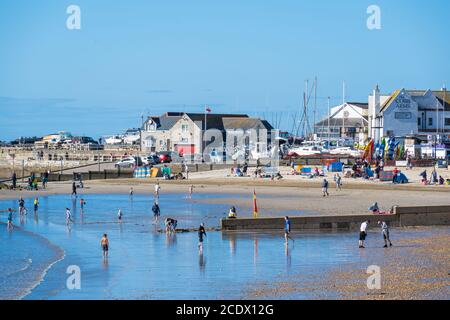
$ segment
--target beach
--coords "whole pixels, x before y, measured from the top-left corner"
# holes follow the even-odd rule
[[[374,225],[369,232],[369,242],[365,251],[358,250],[356,232],[306,232],[292,233],[296,243],[284,246],[283,231],[261,232],[229,232],[211,231],[220,227],[220,219],[225,217],[230,206],[235,206],[239,217],[251,217],[253,191],[256,191],[260,216],[342,215],[366,213],[369,205],[377,201],[383,209],[396,205],[448,205],[448,196],[445,187],[412,185],[396,187],[389,184],[344,180],[343,190],[339,192],[330,187],[330,198],[322,198],[319,181],[286,179],[282,181],[254,180],[250,178],[209,177],[204,174],[187,181],[159,181],[161,186],[160,204],[163,218],[176,217],[180,229],[189,230],[196,229],[200,223],[205,223],[208,231],[203,255],[198,254],[196,232],[186,232],[170,236],[160,232],[163,228],[162,220],[154,226],[151,210],[155,180],[128,179],[85,181],[83,189],[78,189],[78,198],[70,197],[71,183],[65,182],[49,183],[47,190],[33,191],[0,190],[0,210],[17,207],[17,199],[23,196],[30,211],[33,198],[40,197],[39,214],[37,218],[31,214],[21,223],[16,215],[17,228],[7,234],[23,233],[45,239],[45,250],[57,252],[34,275],[40,281],[28,282],[23,286],[34,289],[3,298],[48,299],[294,299],[448,299],[449,227],[396,228],[391,231],[395,247],[386,250],[382,248],[382,238],[378,227]],[[383,269],[383,289],[379,291],[367,291],[365,269],[372,264],[378,265]],[[71,265],[79,265],[83,273],[83,286],[80,291],[66,289],[67,268]],[[111,242],[110,257],[106,263],[102,260],[99,246],[100,236],[107,232]],[[65,225],[64,210],[71,208],[75,223],[69,228]],[[124,223],[118,223],[116,216],[119,207],[124,213]],[[87,202],[82,216],[79,204],[81,196]],[[188,188],[191,184],[195,186],[192,198],[188,194]],[[22,241],[12,239],[14,247],[23,245]],[[6,214],[1,213],[0,221],[5,222]],[[131,186],[134,192],[133,198],[128,195]],[[407,278],[406,271],[411,272],[414,276]]]
[[[342,179],[343,184],[342,191],[336,191],[332,176],[328,175],[330,198],[322,199],[321,188],[322,178],[311,179],[283,174],[285,178],[279,181],[270,181],[270,179],[254,179],[250,177],[238,178],[229,176],[228,170],[219,170],[208,172],[190,173],[190,180],[168,181],[161,179],[125,179],[84,181],[85,188],[79,191],[83,194],[127,194],[132,186],[135,194],[152,194],[154,184],[158,181],[161,185],[163,192],[187,194],[190,185],[194,185],[194,193],[205,194],[219,193],[224,194],[238,194],[243,196],[236,199],[232,196],[217,198],[210,196],[201,201],[213,204],[222,204],[233,205],[237,207],[241,216],[247,216],[251,214],[252,198],[253,190],[257,192],[259,205],[262,215],[271,216],[277,215],[277,211],[300,211],[312,214],[334,215],[366,213],[369,206],[374,202],[378,202],[380,208],[388,210],[396,205],[402,206],[449,205],[448,195],[450,191],[450,186],[422,186],[419,181],[419,173],[424,170],[417,168],[412,171],[407,171],[407,175],[411,178],[411,183],[403,185],[395,185],[389,182],[367,181],[360,179]],[[49,195],[69,194],[71,190],[71,182],[54,182],[49,184],[47,190],[33,191],[22,191],[0,190],[0,200]],[[447,175],[447,171],[443,170],[438,173]]]

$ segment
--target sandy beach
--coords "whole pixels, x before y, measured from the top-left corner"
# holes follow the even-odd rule
[[[238,212],[241,216],[247,216],[250,210],[253,190],[257,192],[259,205],[262,215],[269,216],[277,215],[277,211],[299,211],[311,214],[359,214],[367,212],[367,208],[376,201],[382,209],[389,209],[393,206],[449,205],[450,186],[424,186],[419,183],[419,173],[424,169],[417,168],[407,172],[408,177],[414,178],[409,184],[401,185],[395,185],[389,182],[367,181],[360,179],[342,179],[343,185],[342,191],[336,191],[332,176],[327,177],[330,183],[330,197],[323,200],[320,189],[322,178],[311,179],[283,174],[285,178],[279,181],[270,181],[270,179],[261,179],[229,177],[229,170],[220,170],[208,172],[190,173],[190,180],[168,181],[160,179],[125,179],[84,181],[85,189],[79,189],[79,194],[127,194],[132,186],[135,193],[152,195],[155,182],[159,182],[163,192],[176,193],[187,193],[190,185],[194,185],[194,193],[210,194],[215,193],[234,195],[238,194],[242,196],[238,198],[231,196],[218,199],[212,196],[200,201],[205,201],[211,204],[223,204],[232,205],[243,209]],[[55,182],[49,184],[47,190],[33,191],[22,191],[0,190],[0,200],[63,194],[71,194],[71,182]],[[447,176],[447,170],[438,173]]]

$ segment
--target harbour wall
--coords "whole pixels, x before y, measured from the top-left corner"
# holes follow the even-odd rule
[[[450,206],[432,206],[410,207],[401,207],[397,206],[393,208],[393,214],[389,215],[375,215],[371,214],[357,215],[323,216],[324,215],[314,216],[308,216],[290,217],[291,225],[291,230],[295,231],[312,230],[357,230],[362,222],[369,220],[374,224],[381,220],[385,221],[392,227],[431,226],[450,225]],[[277,230],[284,230],[284,217],[273,217],[271,218],[256,218],[222,219],[221,224],[222,230],[227,231]]]

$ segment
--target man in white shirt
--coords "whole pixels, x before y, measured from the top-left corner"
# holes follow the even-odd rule
[[[159,183],[160,182],[156,183],[154,189],[155,197],[159,197],[160,187]]]
[[[360,248],[365,248],[364,246],[364,242],[366,238],[367,234],[367,229],[370,222],[369,220],[362,223],[360,229],[359,247]]]

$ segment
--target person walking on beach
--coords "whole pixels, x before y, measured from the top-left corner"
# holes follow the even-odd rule
[[[437,184],[438,182],[438,175],[436,169],[437,168],[433,168],[433,170],[431,174],[430,183],[431,184]]]
[[[123,223],[122,222],[123,215],[121,209],[119,209],[117,215],[117,216],[119,223]]]
[[[155,202],[153,206],[152,207],[152,211],[154,215],[154,221],[155,225],[157,223],[160,216],[160,208],[158,204],[158,203]]]
[[[66,208],[66,224],[67,226],[71,224],[69,223],[73,223],[72,217],[71,216],[71,212],[69,208]]]
[[[341,191],[342,189],[342,182],[341,177],[337,172],[334,178],[334,179],[336,186],[336,191]]]
[[[411,155],[408,155],[407,158],[407,171],[408,169],[410,170],[414,169],[413,168]]]
[[[77,194],[77,189],[76,184],[77,183],[73,182],[72,187],[72,192],[71,196],[74,196],[74,194],[76,198]]]
[[[285,235],[285,241],[287,245],[289,239],[292,240],[293,243],[294,241],[295,240],[290,237],[291,228],[291,224],[290,220],[288,216],[285,216],[284,221],[285,219],[285,229],[284,227]]]
[[[130,187],[129,194],[130,198],[132,198],[134,193],[133,187]]]
[[[7,228],[10,229],[14,228],[13,227],[13,222],[12,224],[13,216],[13,212],[11,208],[8,208],[8,216],[7,220],[8,220],[7,224]]]
[[[24,199],[21,197],[19,201],[19,214],[22,215],[26,214],[25,203]]]
[[[389,228],[386,222],[384,221],[378,221],[378,225],[380,225],[382,230],[382,233],[385,245],[384,244],[384,248],[388,248],[388,243],[390,247],[392,247],[392,243],[390,239],[389,230]]]
[[[101,246],[104,260],[108,258],[109,246],[109,240],[106,233],[105,233],[101,239]]]
[[[199,244],[198,242],[199,253],[203,253],[203,244],[204,238],[203,240],[204,235],[206,238],[206,231],[204,227],[204,223],[201,223],[200,227],[199,228],[198,232]]]
[[[43,176],[42,179],[42,183],[43,189],[46,189],[47,183],[48,183],[49,175],[48,171],[46,171]]]
[[[363,222],[360,227],[359,245],[359,248],[365,248],[364,245],[365,240],[367,235],[367,229],[370,222],[370,220]]]
[[[37,197],[34,199],[33,206],[34,204],[34,214],[37,214],[38,211],[39,201]]]
[[[84,212],[84,206],[86,203],[84,199],[82,197],[80,200],[80,204],[81,214],[85,213]]]
[[[154,192],[155,198],[159,198],[160,188],[161,190],[159,183],[160,182],[157,182],[154,187]]]
[[[327,180],[328,179],[324,179],[322,185],[322,191],[323,197],[325,197],[329,196],[328,190],[328,186],[329,184]]]

